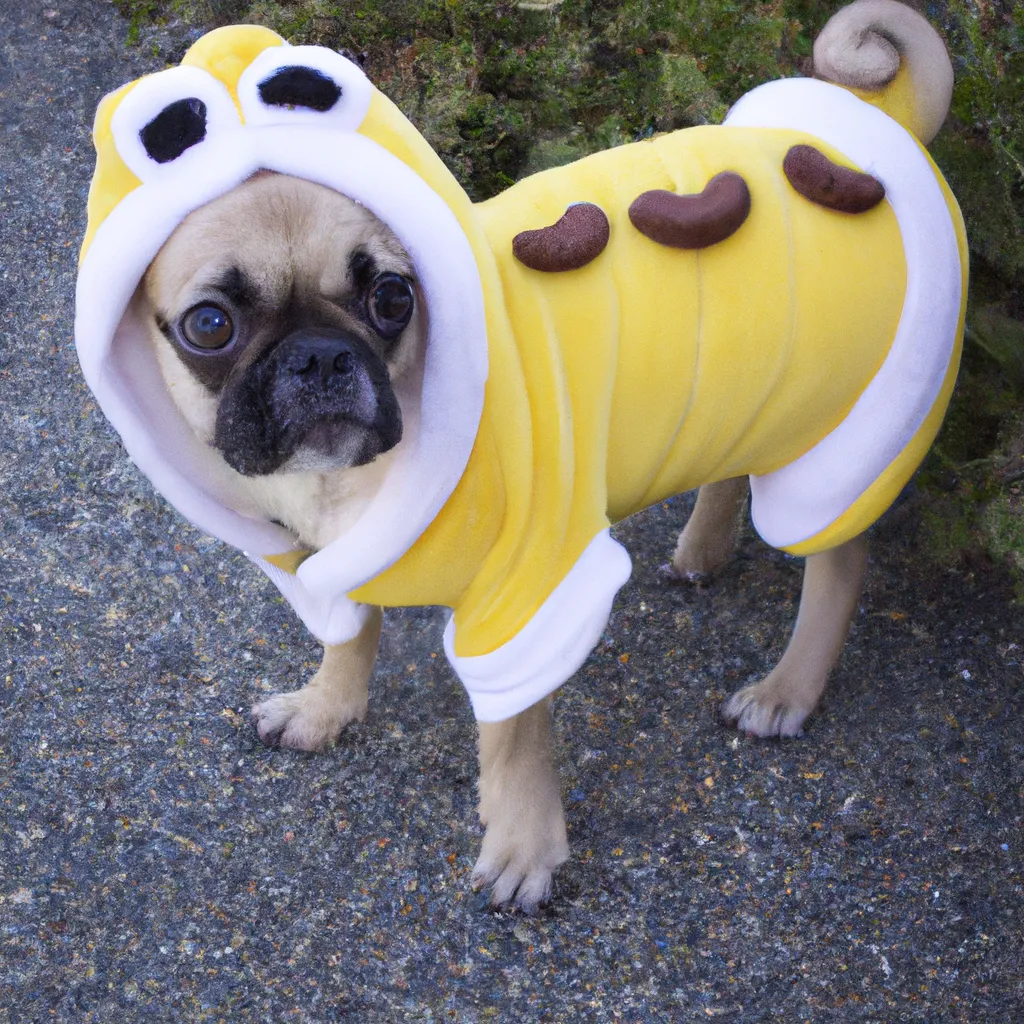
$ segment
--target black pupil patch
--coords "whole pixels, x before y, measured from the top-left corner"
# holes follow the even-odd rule
[[[206,105],[198,98],[192,97],[177,101],[168,105],[140,131],[140,138],[149,156],[156,162],[162,164],[174,160],[189,148],[202,141],[206,135]]]
[[[336,104],[342,93],[341,89],[333,79],[319,71],[308,67],[295,66],[282,68],[259,84],[259,94],[266,106],[303,107],[325,113]]]

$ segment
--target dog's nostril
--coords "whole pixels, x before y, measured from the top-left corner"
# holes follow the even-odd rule
[[[300,378],[303,387],[327,387],[332,380],[337,383],[346,382],[357,372],[361,357],[352,347],[353,343],[344,338],[330,335],[317,335],[310,332],[297,332],[281,343],[281,367],[293,379]]]

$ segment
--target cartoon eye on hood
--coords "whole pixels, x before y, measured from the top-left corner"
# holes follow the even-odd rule
[[[263,51],[240,76],[238,87],[239,100],[248,125],[290,124],[315,124],[339,131],[356,131],[362,123],[370,106],[373,87],[360,69],[341,55],[322,47],[300,46],[296,47],[275,47]]]
[[[269,46],[242,72],[235,87],[237,103],[223,82],[199,67],[184,65],[143,78],[125,96],[112,115],[111,126],[115,147],[128,168],[144,183],[164,174],[180,174],[185,166],[196,167],[206,156],[201,146],[209,140],[221,140],[242,126],[303,124],[340,132],[354,132],[361,126],[370,105],[373,87],[360,69],[339,54],[321,47]]]
[[[107,96],[98,109],[94,133],[97,163],[90,192],[88,228],[82,251],[77,294],[76,342],[85,377],[134,461],[178,510],[202,529],[254,555],[278,555],[295,549],[295,537],[276,524],[246,516],[212,469],[213,453],[193,436],[168,395],[133,297],[151,260],[185,217],[262,169],[292,175],[329,187],[359,202],[389,226],[411,256],[429,318],[420,417],[395,451],[394,466],[375,499],[350,531],[300,566],[298,579],[312,594],[331,595],[352,590],[390,565],[413,544],[451,494],[464,471],[479,425],[488,366],[483,296],[472,244],[463,225],[471,223],[471,202],[416,130],[351,61],[323,47],[291,46],[263,27],[238,26],[209,32],[192,47],[179,66],[146,77]]]
[[[205,72],[196,67],[181,66],[145,78],[129,91],[113,113],[111,129],[117,152],[134,175],[142,182],[154,181],[165,176],[183,174],[186,168],[194,168],[207,156],[204,148],[211,139],[221,138],[240,129],[240,117],[227,87]]]

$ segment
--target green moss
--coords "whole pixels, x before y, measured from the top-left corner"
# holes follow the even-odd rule
[[[727,111],[727,107],[700,68],[696,58],[688,54],[661,54],[658,80],[661,97],[660,107],[665,111],[658,116],[659,127],[666,129],[722,122]]]
[[[980,301],[1010,300],[1024,314],[1024,293],[1019,282],[1024,269],[1024,6],[1003,0],[980,4],[959,0],[949,0],[947,14],[948,36],[954,58],[956,82],[949,122],[931,148],[936,161],[945,173],[964,211],[973,256],[980,267]]]
[[[923,504],[920,519],[923,553],[946,568],[957,568],[986,559],[1003,566],[1010,574],[1014,582],[1017,601],[1024,601],[1024,500],[1019,486],[1006,486],[1001,493],[992,494],[991,480],[981,473],[974,472],[980,483],[970,479],[958,480],[955,489],[938,500],[933,496]]]
[[[1003,390],[1024,395],[1024,323],[1007,315],[999,305],[974,309],[968,328],[968,338],[994,360],[1001,372],[1005,386]]]
[[[949,496],[944,501],[927,503],[921,511],[921,528],[925,540],[924,549],[933,560],[944,567],[951,568],[960,566],[966,554],[981,551],[979,523],[980,519],[979,505],[970,492]]]
[[[1024,585],[1024,499],[1018,493],[1001,495],[987,506],[981,521],[988,540],[990,550],[996,558],[1010,562],[1017,571],[1019,581]]]
[[[1006,567],[1015,578],[1019,598],[1024,599],[1024,500],[1020,496],[1024,479],[1024,404],[1019,393],[1009,386],[999,364],[978,345],[966,348],[960,379],[943,427],[918,477],[924,494],[921,521],[924,551],[943,565],[956,566],[971,558],[984,557]]]

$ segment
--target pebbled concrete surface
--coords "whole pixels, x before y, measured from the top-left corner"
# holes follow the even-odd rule
[[[715,720],[723,696],[764,673],[781,653],[798,596],[800,564],[749,540],[734,568],[704,590],[667,587],[656,574],[689,507],[685,497],[656,508],[616,531],[634,555],[635,577],[619,598],[606,640],[557,701],[572,858],[558,876],[554,906],[538,920],[487,912],[466,884],[481,834],[474,820],[474,727],[463,696],[440,655],[441,611],[389,612],[368,720],[323,757],[262,749],[246,720],[253,699],[297,684],[314,671],[317,647],[242,558],[178,520],[128,462],[80,381],[71,340],[75,262],[91,160],[87,131],[100,93],[181,54],[187,38],[175,28],[145,34],[133,49],[110,4],[95,0],[0,5],[0,298],[0,694],[0,1022],[445,1020],[476,1021],[956,1021],[1011,1024],[1023,1005],[1024,627],[1006,580],[984,566],[943,574],[918,558],[913,498],[878,528],[867,592],[823,711],[802,741],[760,744],[726,732]]]

